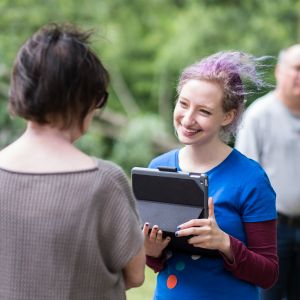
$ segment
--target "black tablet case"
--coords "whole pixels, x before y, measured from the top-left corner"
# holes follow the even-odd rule
[[[177,226],[192,219],[199,218],[208,218],[208,179],[205,174],[195,173],[187,173],[177,172],[176,168],[161,167],[154,169],[134,167],[131,172],[132,178],[132,185],[134,194],[137,200],[139,213],[143,224],[148,221],[151,227],[156,224],[163,230],[164,236],[171,236],[171,241],[168,247],[173,250],[203,255],[215,256],[218,252],[210,250],[195,247],[187,243],[188,237],[175,237],[175,233]]]

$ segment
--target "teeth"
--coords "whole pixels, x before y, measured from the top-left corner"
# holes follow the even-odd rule
[[[200,130],[198,130],[184,129],[186,132],[191,133],[196,133]]]

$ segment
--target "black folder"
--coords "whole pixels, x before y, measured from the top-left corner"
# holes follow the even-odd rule
[[[170,236],[172,240],[167,247],[173,250],[203,255],[215,256],[218,251],[214,251],[195,247],[187,243],[188,237],[175,237],[175,233],[177,226],[192,219],[208,217],[208,179],[205,174],[197,173],[191,173],[177,172],[176,168],[162,167],[154,169],[135,167],[131,171],[133,192],[137,200],[139,213],[143,224],[148,221],[151,227],[156,224],[163,232],[163,237]]]

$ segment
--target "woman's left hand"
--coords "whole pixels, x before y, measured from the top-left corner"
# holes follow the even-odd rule
[[[232,256],[230,246],[230,240],[229,235],[220,229],[216,221],[214,211],[214,206],[212,197],[210,197],[208,202],[209,210],[209,215],[207,219],[193,219],[189,221],[178,226],[178,230],[175,235],[179,237],[186,236],[193,236],[187,241],[195,247],[198,247],[207,249],[218,250],[224,253],[224,254],[228,259],[232,260]]]

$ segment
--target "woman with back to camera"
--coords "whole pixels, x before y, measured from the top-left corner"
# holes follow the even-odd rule
[[[179,140],[184,146],[164,154],[151,161],[149,168],[156,168],[160,166],[176,167],[178,171],[204,173],[208,176],[209,212],[208,219],[187,220],[185,224],[178,224],[176,237],[190,237],[188,241],[192,246],[219,251],[220,257],[208,257],[165,251],[170,239],[164,239],[158,223],[150,233],[148,223],[144,225],[145,244],[147,257],[147,264],[159,273],[154,300],[259,300],[258,287],[268,288],[276,282],[278,275],[278,260],[276,248],[276,223],[275,194],[263,169],[255,162],[249,159],[227,144],[231,135],[235,133],[244,105],[247,89],[242,79],[260,87],[263,83],[257,71],[257,59],[249,54],[233,51],[215,53],[214,54],[186,68],[180,76],[178,87],[178,97],[174,112],[174,125]]]
[[[68,299],[107,300],[126,299],[125,290],[143,284],[145,259],[143,244],[143,236],[140,230],[134,199],[126,176],[121,168],[110,162],[88,156],[74,146],[73,142],[85,133],[89,126],[95,110],[103,107],[107,101],[109,76],[107,71],[89,46],[90,33],[82,31],[71,25],[59,25],[51,24],[40,29],[22,46],[15,60],[11,81],[9,104],[11,114],[24,118],[28,125],[23,135],[0,152],[0,240],[0,299]]]

